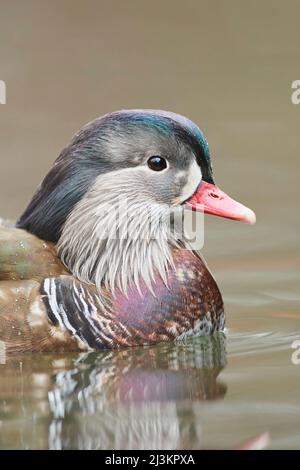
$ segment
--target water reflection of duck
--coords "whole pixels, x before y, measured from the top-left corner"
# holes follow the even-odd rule
[[[214,279],[203,261],[175,231],[170,230],[171,215],[185,204],[194,209],[225,217],[251,223],[255,221],[255,213],[231,199],[214,184],[208,145],[202,133],[196,125],[182,116],[161,111],[135,111],[112,113],[89,124],[79,132],[62,152],[38,189],[28,207],[17,223],[17,228],[2,225],[0,233],[0,339],[7,351],[68,351],[113,348],[150,344],[196,334],[212,333],[224,327],[224,315],[222,298]]]
[[[147,448],[168,449],[201,448],[201,424],[194,414],[194,408],[199,402],[224,398],[227,387],[218,380],[218,375],[226,362],[225,339],[221,333],[215,336],[188,340],[183,344],[163,344],[152,347],[83,354],[79,356],[45,356],[45,363],[42,358],[37,361],[31,356],[27,359],[22,356],[22,369],[18,368],[19,362],[15,359],[8,362],[6,366],[6,380],[0,382],[0,398],[6,402],[7,413],[2,413],[2,436],[9,435],[7,431],[11,426],[8,422],[18,416],[18,436],[12,436],[15,445],[22,439],[21,447],[25,445],[29,448],[37,442],[36,432],[44,438],[44,445],[53,448],[108,449],[113,448],[136,449]],[[35,416],[35,429],[29,430],[27,421]],[[20,420],[21,415],[25,421]]]

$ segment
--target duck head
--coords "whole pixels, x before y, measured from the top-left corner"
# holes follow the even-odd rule
[[[186,204],[195,210],[252,224],[255,220],[255,214],[249,209],[232,199],[218,188],[214,181],[208,144],[203,134],[196,125],[185,117],[169,112],[153,110],[125,110],[107,115],[91,122],[76,134],[68,146],[63,150],[34,195],[32,200],[16,225],[43,239],[55,243],[62,260],[73,274],[82,281],[106,286],[113,290],[117,287],[125,291],[130,283],[138,285],[140,277],[150,286],[156,271],[167,283],[167,272],[172,262],[172,249],[177,243],[176,237],[167,239],[165,221],[172,210]],[[123,228],[126,220],[127,232],[136,235],[129,237],[110,237],[111,231]],[[151,227],[145,222],[145,208],[152,211]]]

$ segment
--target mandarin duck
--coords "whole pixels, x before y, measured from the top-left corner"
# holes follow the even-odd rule
[[[3,222],[0,226],[0,347],[6,353],[18,353],[40,351],[84,351],[146,345],[198,335],[211,334],[224,328],[225,317],[222,297],[215,280],[201,256],[192,247],[188,238],[180,236],[175,219],[183,208],[192,213],[198,211],[250,223],[255,223],[255,213],[229,197],[215,185],[208,144],[201,130],[189,119],[174,113],[156,110],[124,110],[103,116],[84,126],[63,150],[38,188],[28,206],[15,225]]]

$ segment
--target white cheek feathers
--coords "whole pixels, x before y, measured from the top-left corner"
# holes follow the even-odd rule
[[[186,173],[187,177],[187,181],[186,182],[182,188],[179,198],[178,198],[181,204],[183,202],[193,195],[201,181],[202,177],[201,169],[195,160],[193,160],[189,168]]]

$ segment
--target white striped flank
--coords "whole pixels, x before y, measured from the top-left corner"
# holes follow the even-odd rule
[[[73,282],[73,288],[74,292],[77,296],[80,301],[83,308],[83,309],[79,307],[79,308],[84,314],[87,321],[90,326],[93,333],[96,338],[101,334],[101,330],[95,325],[95,323],[92,318],[94,313],[95,317],[97,315],[97,309],[93,303],[88,304],[85,300],[84,297],[84,290],[80,285],[80,293],[78,289],[75,282]],[[95,318],[98,322],[99,318]],[[73,296],[74,298],[75,300],[75,296]]]
[[[67,314],[64,309],[62,305],[58,303],[57,299],[55,279],[53,278],[49,278],[44,280],[44,289],[46,294],[47,294],[49,305],[53,314],[57,320],[62,330],[67,330],[73,336],[82,344],[83,340],[77,333],[70,323],[68,319]]]

